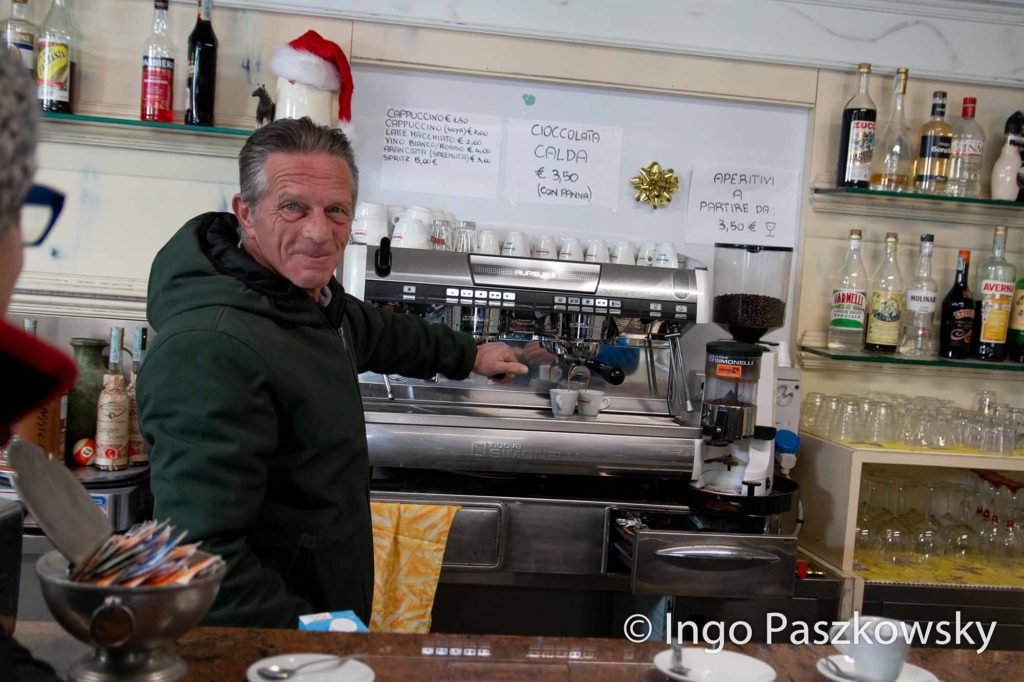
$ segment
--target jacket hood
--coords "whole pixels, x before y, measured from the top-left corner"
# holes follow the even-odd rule
[[[344,307],[344,293],[339,283],[333,278],[329,284],[332,292],[331,304],[322,310],[305,291],[259,264],[239,245],[238,222],[234,214],[211,212],[196,217],[184,225],[156,255],[151,269],[148,286],[147,319],[157,333],[176,315],[209,306],[226,306],[294,324],[324,324],[325,319],[339,323]]]

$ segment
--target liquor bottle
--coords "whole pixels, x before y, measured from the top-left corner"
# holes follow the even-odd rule
[[[953,129],[945,120],[947,95],[945,91],[934,91],[930,119],[921,127],[918,156],[914,165],[915,187],[916,192],[930,194],[944,194],[946,190],[952,146]]]
[[[132,372],[130,382],[127,388],[129,403],[129,450],[128,455],[130,465],[134,466],[148,464],[148,457],[147,444],[140,431],[137,413],[136,391],[138,374],[140,369],[146,348],[147,330],[143,325],[135,329],[132,348]]]
[[[858,67],[860,76],[858,92],[845,104],[842,120],[836,183],[838,187],[851,187],[868,188],[869,182],[877,114],[875,104],[868,94],[868,89],[871,65],[862,62]]]
[[[898,349],[905,293],[896,255],[899,235],[891,232],[886,235],[885,250],[882,261],[879,265],[872,279],[872,286],[864,350],[880,352],[893,353]]]
[[[1008,201],[1016,201],[1019,192],[1018,183],[1018,175],[1022,168],[1022,159],[1017,147],[1014,143],[1012,135],[1007,135],[1002,149],[999,156],[993,165],[990,182],[991,198]]]
[[[905,100],[908,81],[908,69],[900,66],[897,70],[893,86],[892,108],[889,117],[876,141],[872,156],[872,167],[870,185],[871,189],[898,192],[908,191],[912,185],[911,175],[914,157],[914,146],[911,139],[910,129],[905,120]]]
[[[72,91],[74,50],[76,49],[74,24],[65,0],[54,0],[42,26],[36,44],[36,63],[37,97],[43,112],[72,113]]]
[[[120,470],[128,467],[129,421],[129,403],[121,367],[123,328],[114,326],[111,331],[111,339],[108,371],[103,378],[103,389],[99,395],[97,404],[96,443],[96,454],[93,464],[98,468],[104,470]]]
[[[1007,229],[1003,226],[997,226],[994,233],[992,254],[979,271],[978,299],[976,303],[975,326],[975,357],[985,360],[1000,361],[1005,359],[1007,352],[1007,335],[1015,284],[1015,267],[1005,259]]]
[[[38,33],[38,27],[27,18],[27,0],[12,0],[11,16],[0,25],[0,33],[3,43],[2,47],[11,52],[17,52],[24,66],[35,75],[35,44]]]
[[[29,413],[16,423],[13,429],[13,434],[21,440],[33,443],[43,448],[44,452],[52,454],[62,459],[65,445],[66,429],[67,399],[65,395],[54,399]],[[24,331],[31,336],[37,336],[37,319],[25,318],[24,323]]]
[[[1007,137],[1010,144],[1016,148],[1021,159],[1021,164],[1018,168],[1017,184],[1018,192],[1015,200],[1018,202],[1024,202],[1024,112],[1018,110],[1009,116],[1004,127],[1004,132]]]
[[[981,197],[981,175],[985,136],[981,126],[975,121],[976,107],[976,97],[964,97],[962,105],[962,116],[955,127],[952,148],[949,177],[947,184],[947,195],[963,197]]]
[[[145,46],[143,54],[140,117],[142,121],[173,122],[173,95],[174,67],[173,48],[168,38],[168,0],[154,0],[153,31]]]
[[[902,323],[900,352],[907,355],[922,356],[934,354],[934,316],[937,298],[937,284],[931,276],[931,270],[934,241],[934,235],[925,234],[920,237],[919,258],[916,274],[907,287]]]
[[[939,356],[948,359],[964,359],[970,356],[973,334],[975,311],[974,297],[969,287],[970,250],[960,250],[954,284],[943,300],[941,314],[939,348]]]
[[[1024,363],[1024,270],[1016,283],[1013,301],[1007,342],[1009,346],[1007,350],[1009,359],[1016,362]]]
[[[185,125],[213,126],[216,83],[217,50],[218,42],[213,29],[210,16],[211,0],[198,0],[199,11],[196,24],[188,39],[188,73],[186,81],[187,95],[187,108],[185,116]]]
[[[869,283],[861,255],[862,233],[860,229],[850,229],[849,248],[836,285],[832,293],[832,302],[828,335],[828,348],[835,350],[858,350],[863,347],[866,316],[866,306]]]

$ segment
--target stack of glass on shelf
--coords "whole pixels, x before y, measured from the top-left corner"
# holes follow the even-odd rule
[[[800,431],[853,446],[907,450],[935,450],[993,455],[1024,455],[1024,408],[997,402],[995,392],[984,390],[978,392],[974,405],[967,408],[956,405],[954,400],[923,396],[910,396],[872,391],[865,396],[846,394],[836,396],[810,392],[801,403]]]
[[[862,478],[857,520],[855,560],[860,568],[923,566],[936,569],[944,566],[951,574],[970,564],[983,566],[994,573],[1006,572],[1011,580],[1024,563],[1024,487],[1011,488],[998,481],[990,481],[970,471],[958,471],[941,480],[925,481],[889,475],[884,472],[866,472]]]

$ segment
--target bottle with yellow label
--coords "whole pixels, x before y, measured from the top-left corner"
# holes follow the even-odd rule
[[[1007,230],[1006,226],[997,226],[994,233],[992,254],[980,270],[976,289],[975,342],[975,357],[982,360],[1001,361],[1007,357],[1007,337],[1014,294],[1016,269],[1005,257]]]
[[[901,273],[898,265],[896,253],[898,242],[898,234],[891,232],[886,235],[885,253],[882,260],[872,279],[872,290],[870,298],[865,344],[865,350],[878,352],[895,353],[899,345],[902,314],[904,306],[905,292]]]
[[[73,52],[75,48],[75,33],[74,24],[66,0],[53,0],[52,6],[43,23],[36,44],[36,64],[37,98],[43,111],[61,113],[72,113]]]

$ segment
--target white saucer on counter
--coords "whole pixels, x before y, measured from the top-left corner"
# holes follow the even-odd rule
[[[246,672],[248,682],[267,682],[266,678],[261,677],[257,672],[259,668],[275,664],[282,667],[291,668],[322,658],[325,666],[312,665],[301,670],[297,674],[287,679],[298,682],[373,682],[375,675],[374,671],[367,665],[356,659],[347,660],[344,664],[332,667],[328,664],[335,658],[331,656],[323,654],[288,654],[270,657],[260,660],[250,665]]]
[[[939,682],[937,677],[930,672],[918,666],[905,662],[899,676],[895,682]],[[854,674],[854,662],[852,658],[841,654],[829,656],[829,659],[836,663],[843,672]],[[847,679],[834,675],[823,659],[819,659],[816,666],[819,673],[828,679],[838,682],[849,682]]]
[[[773,668],[760,660],[744,654],[730,651],[722,651],[718,653],[709,653],[699,648],[683,648],[683,664],[689,670],[684,676],[670,671],[672,655],[672,649],[663,651],[655,656],[654,663],[658,670],[670,678],[687,682],[771,682],[777,678]]]

